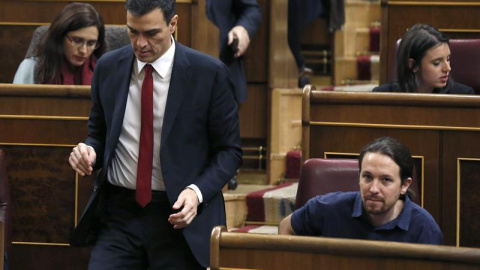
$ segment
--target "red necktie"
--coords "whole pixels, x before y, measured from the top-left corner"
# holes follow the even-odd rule
[[[153,69],[151,65],[147,64],[144,69],[145,71],[145,76],[142,87],[141,102],[141,126],[139,148],[139,152],[137,172],[136,197],[136,200],[140,206],[144,207],[151,201],[151,186],[153,155],[153,84],[152,71]]]

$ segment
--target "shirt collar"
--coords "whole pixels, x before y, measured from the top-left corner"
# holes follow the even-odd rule
[[[404,206],[401,212],[397,218],[390,222],[384,225],[384,226],[395,221],[394,225],[392,226],[397,226],[401,229],[408,231],[410,223],[412,211],[413,209],[413,203],[407,195],[405,195]]]
[[[410,223],[413,206],[411,201],[409,197],[405,196],[404,206],[398,217],[391,221],[383,225],[376,227],[375,230],[389,230],[394,228],[397,226],[403,230],[408,231]],[[361,217],[363,214],[363,202],[359,191],[356,196],[352,213],[352,217],[357,218]],[[364,218],[368,221],[368,216]]]
[[[136,60],[137,70],[137,76],[142,71],[143,67],[147,64],[151,64],[154,69],[161,77],[161,78],[165,78],[168,71],[171,67],[172,66],[175,52],[175,41],[171,35],[171,41],[172,43],[169,49],[160,57],[152,63],[148,63],[139,61],[138,59]]]

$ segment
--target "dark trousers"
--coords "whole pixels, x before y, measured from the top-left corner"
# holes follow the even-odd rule
[[[288,0],[288,13],[287,22],[288,20],[287,36],[288,44],[296,62],[298,70],[305,68],[305,61],[304,57],[301,53],[301,44],[302,30],[305,25],[311,22],[323,13],[323,7],[320,0]]]
[[[8,270],[8,258],[6,250],[4,253],[4,270]]]
[[[146,269],[206,269],[197,262],[180,230],[173,229],[172,225],[168,222],[168,218],[172,211],[165,192],[153,192],[152,201],[144,208],[140,207],[135,200],[135,191],[109,185],[107,188],[105,213],[102,219],[102,227],[96,243],[92,250],[89,265],[89,270],[118,270],[123,269],[127,270]]]
[[[287,36],[288,44],[296,62],[298,70],[305,67],[305,61],[303,56],[301,53],[301,34],[302,26],[300,20],[300,13],[297,7],[299,5],[297,0],[288,0],[288,25]]]

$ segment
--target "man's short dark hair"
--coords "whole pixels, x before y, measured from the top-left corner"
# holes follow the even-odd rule
[[[390,157],[400,168],[400,178],[403,185],[408,178],[413,178],[414,164],[413,159],[408,148],[395,139],[391,137],[382,137],[373,141],[363,148],[360,154],[359,159],[359,168],[361,172],[363,159],[366,153],[379,153],[386,156]],[[410,188],[406,194],[411,198],[413,198],[414,194]]]
[[[158,8],[162,11],[166,21],[168,25],[171,20],[176,13],[176,9],[175,0],[126,0],[126,8],[132,15],[137,16],[141,16],[145,14],[150,12],[156,8]]]

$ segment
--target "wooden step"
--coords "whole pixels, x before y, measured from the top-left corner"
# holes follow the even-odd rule
[[[346,57],[337,57],[335,60],[335,85],[345,85],[347,80],[353,81],[357,80],[358,76],[357,65],[357,57],[351,56]],[[380,61],[377,59],[376,61],[372,61],[372,66],[371,70],[372,76],[372,82],[364,82],[368,84],[370,83],[374,83],[379,80],[380,74]]]
[[[227,224],[227,228],[238,228],[244,225],[245,220],[247,215],[246,196],[249,193],[267,188],[272,187],[272,185],[265,185],[243,184],[239,184],[237,189],[224,191],[223,195],[224,197],[226,210]]]

